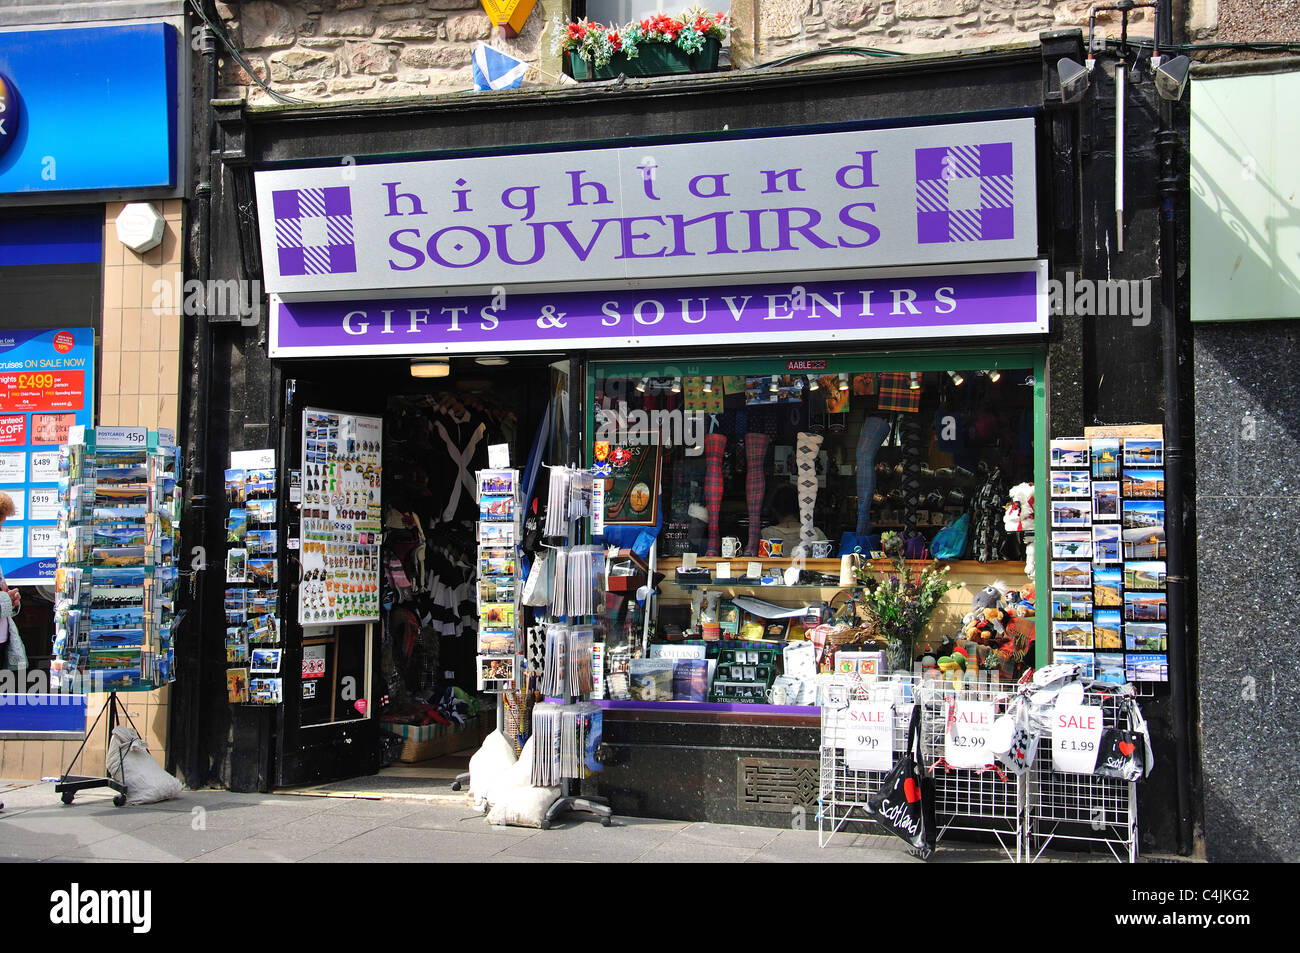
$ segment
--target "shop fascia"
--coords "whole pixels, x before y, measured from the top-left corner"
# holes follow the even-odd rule
[[[1037,253],[1032,119],[731,140],[263,172],[256,176],[267,290],[272,294],[272,356],[322,356],[334,353],[410,354],[717,343],[754,339],[843,341],[1039,332],[1046,330],[1045,271]]]

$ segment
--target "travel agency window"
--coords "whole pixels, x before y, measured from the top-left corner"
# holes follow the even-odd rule
[[[628,548],[623,566],[663,574],[658,594],[641,609],[614,589],[607,658],[610,699],[630,704],[688,703],[704,711],[761,704],[791,710],[818,703],[816,674],[849,669],[864,672],[906,671],[940,677],[960,654],[962,670],[978,668],[985,680],[1011,682],[1044,658],[1045,640],[1035,639],[1032,578],[1046,554],[1033,552],[1029,493],[1044,499],[1045,394],[1042,350],[1016,347],[938,352],[593,363],[588,372],[590,456],[605,484],[606,542]]]

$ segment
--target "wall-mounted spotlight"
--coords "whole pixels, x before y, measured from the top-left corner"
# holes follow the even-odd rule
[[[705,394],[713,394],[713,376],[705,376],[701,391]]]
[[[769,393],[774,394],[779,393],[779,380],[777,376],[772,376],[769,385]]]
[[[998,382],[1001,378],[1001,371],[994,369],[988,372],[987,371],[989,380],[994,383]]]
[[[807,375],[808,391],[817,391],[820,387],[820,383],[815,375]]]
[[[949,371],[948,373],[952,381],[955,386],[959,386],[964,385],[965,379],[959,372],[953,371]]]
[[[917,372],[910,372],[909,389],[912,390],[921,390],[921,383],[920,374]]]
[[[1089,69],[1070,58],[1064,57],[1058,60],[1057,68],[1060,84],[1062,99],[1064,103],[1072,103],[1077,102],[1081,99],[1088,88],[1090,83]],[[1093,62],[1090,57],[1089,63]]]
[[[649,380],[648,377],[642,377],[639,382],[635,386],[635,390],[639,393],[645,394],[646,392]]]
[[[1177,101],[1181,99],[1187,84],[1191,62],[1187,56],[1179,55],[1159,64],[1155,69],[1154,80],[1156,89],[1161,98],[1171,101]]]
[[[846,373],[839,373],[839,389],[841,392],[849,390],[849,375]]]

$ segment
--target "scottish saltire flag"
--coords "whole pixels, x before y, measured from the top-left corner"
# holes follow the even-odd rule
[[[485,42],[479,41],[475,46],[472,59],[472,72],[475,89],[480,91],[516,88],[521,86],[528,64],[488,46]]]

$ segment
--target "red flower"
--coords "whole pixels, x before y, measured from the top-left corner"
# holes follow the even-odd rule
[[[621,50],[621,37],[617,30],[610,30],[608,34],[608,38],[614,50]]]

